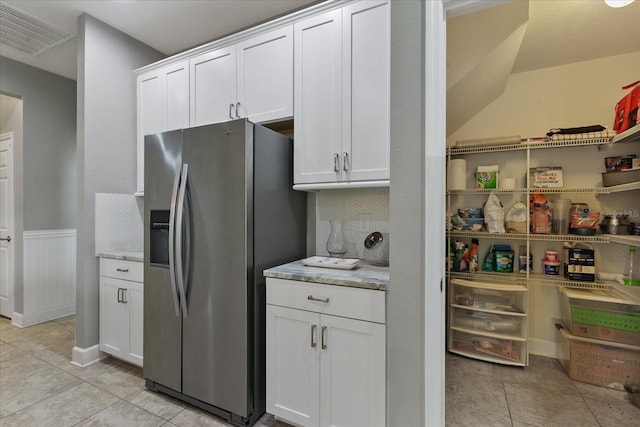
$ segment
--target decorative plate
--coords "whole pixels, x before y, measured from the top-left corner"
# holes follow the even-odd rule
[[[342,269],[353,269],[359,264],[360,260],[358,259],[341,258],[337,258],[317,256],[313,256],[302,260],[303,263],[308,266],[321,267],[327,268]]]

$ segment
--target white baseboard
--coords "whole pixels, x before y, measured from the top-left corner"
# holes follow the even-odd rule
[[[25,326],[23,322],[23,318],[22,314],[15,312],[13,312],[12,315],[11,320],[13,325],[14,325],[21,328]]]
[[[71,363],[77,366],[86,367],[106,357],[99,349],[99,344],[95,345],[87,348],[82,348],[75,346],[72,351],[72,359]]]
[[[12,316],[12,323],[17,326],[22,328],[49,321],[75,314],[75,304],[44,311],[37,313],[26,315],[14,312]]]
[[[546,357],[557,358],[557,343],[554,341],[549,341],[529,338],[527,342],[528,348],[529,353]]]

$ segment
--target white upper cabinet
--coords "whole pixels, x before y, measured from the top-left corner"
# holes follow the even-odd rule
[[[342,131],[342,144],[344,152],[349,153],[349,157],[343,165],[346,180],[368,180],[389,179],[390,98],[390,47],[389,4],[385,2],[377,2],[363,1],[343,8],[343,30]]]
[[[294,93],[295,101],[294,115],[295,119],[294,138],[294,183],[323,182],[331,182],[340,180],[341,176],[340,158],[342,154],[341,143],[341,90],[342,48],[341,43],[342,11],[338,9],[308,19],[298,23],[294,26],[295,40]]]
[[[137,143],[137,192],[144,192],[144,136],[170,130],[184,128],[189,126],[189,61],[180,61],[152,71],[137,76],[137,100],[138,104]]]
[[[294,182],[298,184],[389,180],[389,88],[390,58],[389,5],[387,1],[361,1],[296,23],[294,28],[295,46],[294,74],[295,78],[295,153]]]
[[[191,126],[198,126],[211,123],[221,122],[236,118],[234,110],[236,101],[236,53],[235,46],[230,46],[200,55],[190,60],[190,68],[191,86],[190,90],[191,114]]]
[[[165,97],[163,104],[163,108],[164,116],[162,130],[165,131],[186,128],[189,124],[189,74],[188,61],[182,61],[171,65],[166,68],[164,74],[165,79],[163,92]]]
[[[248,117],[253,123],[261,123],[286,118],[293,116],[293,25],[284,27],[242,42],[237,45],[237,106],[236,114],[242,117]]]
[[[191,88],[191,125],[196,126],[245,117],[256,123],[291,117],[293,113],[293,43],[292,26],[287,26],[252,38],[233,45],[200,55],[190,60]]]

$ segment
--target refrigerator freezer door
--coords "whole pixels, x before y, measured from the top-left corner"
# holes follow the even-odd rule
[[[187,290],[188,316],[183,319],[183,393],[187,395],[243,417],[250,415],[253,397],[249,392],[249,384],[253,379],[249,364],[249,338],[250,334],[249,289],[253,265],[252,254],[252,201],[253,126],[244,119],[231,122],[183,130],[183,164],[188,164],[189,172],[188,182],[191,223],[191,265],[187,266],[190,276]]]
[[[176,313],[176,288],[172,286],[168,264],[150,264],[150,253],[167,252],[167,256],[160,256],[159,259],[168,259],[168,239],[158,239],[153,244],[165,244],[160,248],[151,248],[151,211],[162,211],[169,212],[172,206],[172,191],[176,172],[181,163],[181,139],[182,131],[174,131],[145,137],[145,177],[144,224],[144,291],[144,361],[143,374],[146,379],[163,385],[179,392],[181,388],[181,318]]]

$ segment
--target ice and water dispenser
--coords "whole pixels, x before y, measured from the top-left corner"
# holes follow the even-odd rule
[[[152,264],[169,266],[169,226],[170,210],[152,210],[150,213],[150,263]]]

